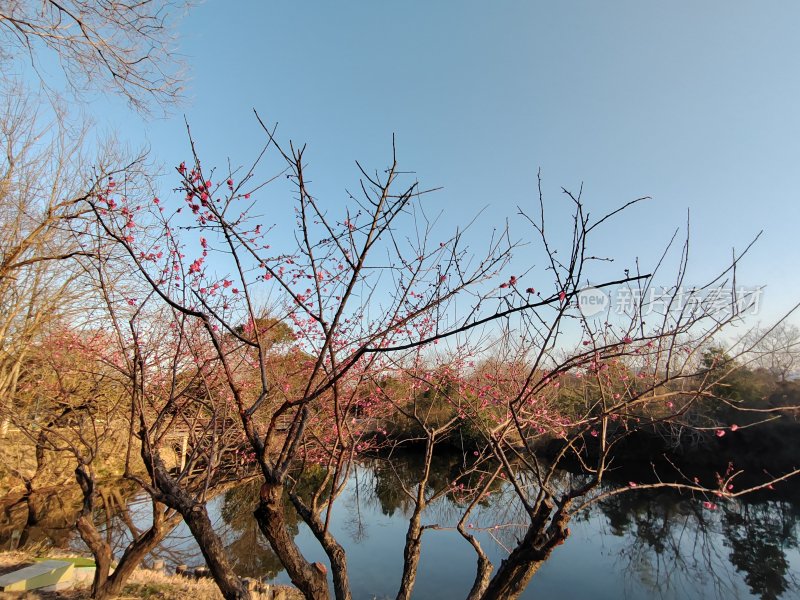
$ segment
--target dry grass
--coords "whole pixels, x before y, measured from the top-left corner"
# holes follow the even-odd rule
[[[222,596],[212,579],[201,579],[197,580],[175,575],[169,575],[159,572],[138,568],[131,577],[118,598],[125,600],[144,598],[154,600],[183,600],[187,598],[194,600],[222,600]],[[49,592],[31,591],[20,593],[7,593],[2,596],[10,599],[27,600],[39,599],[50,600],[82,600],[90,598],[89,589],[78,589],[58,592]],[[0,575],[4,574],[29,565],[33,563],[32,555],[21,552],[0,552]],[[286,600],[302,600],[303,596],[297,589],[287,586],[270,586],[275,590],[279,589],[284,591]],[[54,555],[49,558],[59,558]],[[270,594],[265,597],[271,598]]]
[[[121,598],[146,598],[164,600],[176,600],[190,598],[194,600],[222,600],[222,596],[212,579],[201,579],[197,580],[175,575],[167,575],[159,572],[137,569],[132,576],[123,591]]]
[[[0,553],[0,576],[28,565],[32,564],[33,560],[30,554],[16,551],[4,551]]]

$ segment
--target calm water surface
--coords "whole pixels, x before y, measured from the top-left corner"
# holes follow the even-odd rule
[[[798,548],[798,522],[800,503],[766,500],[747,503],[729,503],[709,511],[700,501],[667,494],[633,493],[616,496],[581,513],[570,524],[571,534],[533,578],[522,598],[600,599],[693,599],[800,598],[800,552]],[[395,598],[402,570],[402,554],[410,506],[399,489],[396,472],[383,463],[358,465],[336,505],[331,520],[334,535],[346,549],[354,598],[360,600]],[[446,496],[428,509],[422,521],[446,529],[425,531],[414,599],[464,599],[474,577],[476,557],[470,545],[452,528],[460,516],[461,507],[453,496]],[[266,578],[286,584],[290,581],[250,516],[259,485],[249,483],[215,498],[210,509],[241,575]],[[484,547],[496,566],[514,544],[523,522],[509,489],[499,488],[471,519]],[[158,552],[171,563],[203,564],[201,556],[184,526],[179,527]],[[296,541],[309,559],[325,562],[325,556],[306,527],[295,522]],[[444,483],[456,467],[450,459],[437,460],[434,483]],[[138,519],[144,520],[149,504],[141,503]],[[407,474],[413,474],[413,465],[408,465]]]

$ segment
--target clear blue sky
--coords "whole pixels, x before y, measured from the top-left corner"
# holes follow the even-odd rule
[[[597,239],[596,253],[618,258],[609,272],[618,275],[638,257],[650,262],[691,210],[692,230],[691,283],[699,283],[729,260],[732,247],[742,248],[762,228],[766,232],[739,273],[741,283],[766,286],[761,319],[773,318],[800,299],[798,227],[800,135],[800,4],[795,0],[763,2],[708,1],[420,2],[270,2],[209,0],[191,10],[180,24],[178,48],[191,69],[186,102],[169,118],[141,122],[115,100],[98,102],[93,109],[100,125],[137,144],[146,139],[154,159],[173,166],[188,156],[182,114],[189,120],[206,162],[244,164],[263,140],[251,115],[254,107],[270,122],[278,122],[280,138],[309,143],[308,157],[315,194],[337,201],[358,180],[354,160],[379,169],[387,164],[394,132],[403,168],[416,171],[423,184],[445,188],[428,199],[432,212],[442,211],[442,222],[457,225],[487,206],[474,239],[515,214],[517,206],[534,206],[537,168],[542,168],[547,199],[556,214],[565,205],[560,186],[575,190],[583,183],[587,208],[596,215],[644,194],[655,200],[632,211]],[[515,218],[512,222],[515,238],[530,236]],[[542,265],[542,255],[532,252],[520,261]]]

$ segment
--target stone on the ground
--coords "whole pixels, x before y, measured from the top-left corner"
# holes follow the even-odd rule
[[[201,566],[203,567],[198,567],[194,569],[194,576],[198,579],[203,578],[210,577],[210,571],[207,567]]]

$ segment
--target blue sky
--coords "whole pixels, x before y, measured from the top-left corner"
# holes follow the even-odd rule
[[[638,257],[651,263],[690,210],[692,250],[689,283],[700,283],[730,260],[731,247],[743,248],[762,228],[766,232],[739,272],[740,283],[766,286],[760,320],[775,318],[800,298],[798,234],[798,160],[800,156],[800,5],[796,1],[562,2],[257,2],[209,0],[190,10],[180,25],[177,48],[190,68],[185,101],[167,118],[143,120],[114,99],[99,99],[91,109],[100,126],[135,144],[148,143],[153,160],[172,166],[188,156],[183,117],[189,120],[206,164],[246,164],[263,141],[252,115],[254,107],[268,122],[278,122],[280,139],[306,143],[313,190],[319,197],[342,203],[359,178],[353,160],[377,169],[386,166],[395,133],[402,168],[415,171],[424,186],[444,188],[427,199],[430,213],[441,213],[442,225],[456,226],[486,208],[471,234],[476,246],[508,217],[516,240],[532,236],[516,218],[517,206],[534,207],[537,171],[541,167],[547,201],[555,219],[566,207],[560,186],[577,191],[582,184],[587,208],[596,215],[646,194],[654,200],[630,211],[597,237],[595,253],[617,258],[602,274],[618,275]],[[520,265],[543,264],[543,256],[533,246],[519,254]]]

